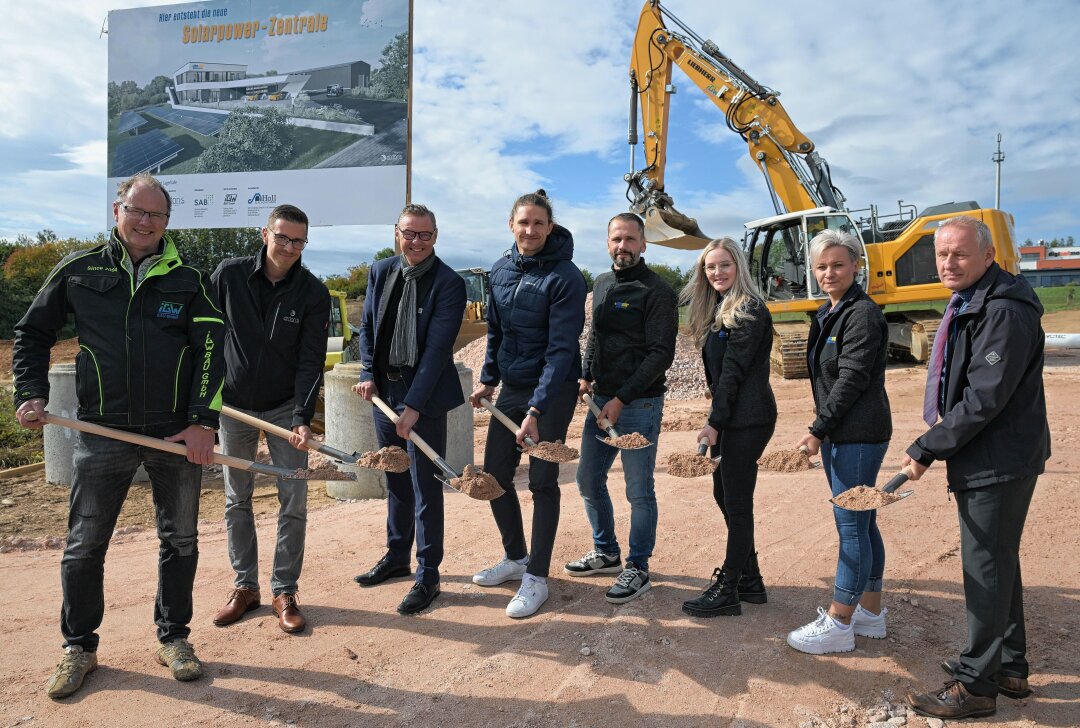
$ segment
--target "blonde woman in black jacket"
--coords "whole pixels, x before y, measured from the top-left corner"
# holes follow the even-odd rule
[[[808,363],[817,416],[798,445],[812,454],[819,453],[833,497],[855,485],[874,485],[892,434],[891,413],[884,383],[888,328],[882,311],[856,281],[862,251],[859,242],[851,233],[825,229],[810,242],[811,267],[819,287],[828,298],[812,319],[807,349]],[[885,613],[880,603],[886,551],[873,511],[852,512],[834,506],[833,513],[839,537],[839,551],[832,600],[828,611],[819,607],[817,619],[788,634],[787,643],[799,651],[816,654],[853,651],[855,635],[881,639],[886,636]]]
[[[683,603],[683,612],[700,617],[741,614],[740,601],[761,604],[768,600],[755,553],[753,499],[758,469],[757,462],[774,431],[778,411],[769,382],[769,355],[772,343],[772,318],[753,285],[744,254],[730,237],[710,242],[697,260],[691,280],[683,291],[679,302],[689,306],[688,329],[701,351],[712,404],[707,423],[697,436],[711,445],[711,454],[723,456],[713,475],[713,495],[721,510],[728,530],[724,564],[713,571],[712,583],[701,596]]]

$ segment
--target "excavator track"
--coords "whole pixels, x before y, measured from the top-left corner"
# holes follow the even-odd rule
[[[786,379],[808,378],[809,374],[807,366],[807,342],[809,331],[809,323],[805,321],[787,321],[783,322],[775,322],[773,326],[773,342],[770,358],[772,369]]]
[[[888,354],[890,359],[909,362],[924,363],[928,362],[935,338],[942,316],[940,312],[932,309],[891,312],[886,314],[889,330]]]

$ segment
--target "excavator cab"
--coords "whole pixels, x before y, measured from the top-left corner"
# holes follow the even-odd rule
[[[826,296],[819,288],[811,268],[809,245],[814,236],[826,229],[841,230],[853,234],[859,242],[861,259],[856,281],[865,288],[868,268],[866,250],[858,235],[858,228],[848,213],[825,207],[756,220],[745,224],[744,248],[750,261],[751,273],[760,292],[768,303],[792,302],[790,306],[782,306],[783,311],[814,311]]]

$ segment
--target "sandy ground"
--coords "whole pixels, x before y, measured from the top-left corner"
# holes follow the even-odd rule
[[[783,641],[786,632],[812,619],[816,605],[827,605],[837,543],[822,472],[762,473],[757,496],[758,545],[770,603],[745,606],[742,617],[691,619],[680,612],[680,602],[699,593],[721,557],[725,531],[707,479],[680,480],[656,469],[660,521],[652,569],[653,590],[621,607],[603,601],[610,577],[573,579],[559,567],[590,547],[589,530],[568,464],[561,471],[564,495],[548,603],[531,619],[512,622],[503,613],[517,583],[486,589],[471,584],[470,574],[497,561],[503,551],[487,505],[452,492],[446,496],[446,546],[441,597],[422,616],[401,617],[394,610],[410,583],[402,579],[362,590],[351,579],[384,553],[384,501],[337,504],[311,512],[301,602],[312,628],[297,637],[283,634],[266,605],[230,628],[210,624],[232,580],[221,520],[203,522],[192,639],[207,668],[203,680],[179,684],[153,660],[157,546],[152,530],[116,536],[106,562],[106,605],[98,668],[78,695],[62,703],[46,699],[42,688],[60,655],[58,549],[0,553],[4,636],[0,650],[0,726],[360,725],[627,726],[861,726],[878,706],[897,703],[908,689],[938,686],[944,678],[937,660],[955,656],[965,637],[956,516],[939,466],[930,471],[911,497],[879,513],[889,555],[886,577],[889,637],[880,641],[859,638],[855,653],[817,658],[792,651]],[[1074,641],[1080,636],[1077,473],[1080,468],[1080,429],[1074,413],[1080,386],[1080,356],[1049,356],[1046,379],[1055,452],[1035,494],[1022,550],[1034,697],[1022,701],[998,700],[998,714],[984,723],[1005,726],[1074,726],[1080,724],[1080,673]],[[898,468],[903,448],[917,433],[924,369],[894,366],[887,375],[897,431],[882,476]],[[782,410],[773,446],[792,445],[804,431],[812,410],[806,381],[773,381]],[[672,451],[691,448],[706,402],[668,403],[658,463]],[[629,511],[620,491],[621,469],[611,472],[618,528],[625,547]],[[265,589],[275,520],[260,518]],[[528,514],[531,500],[519,474],[522,501]],[[907,725],[926,726],[923,718],[910,718]]]

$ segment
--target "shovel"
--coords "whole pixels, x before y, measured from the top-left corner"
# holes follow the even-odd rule
[[[292,431],[228,406],[224,404],[221,409],[221,413],[233,419],[261,429],[286,440],[292,436]],[[358,466],[358,460],[364,454],[354,451],[351,455],[312,438],[305,440],[305,445],[310,449],[320,452],[333,458],[340,464],[352,466]]]
[[[160,439],[115,429],[89,422],[67,418],[46,412],[43,422],[110,438],[181,455],[187,455],[187,448],[184,444],[164,441]],[[215,451],[212,458],[215,463],[234,468],[278,477],[291,480],[303,480],[307,478],[297,471],[256,462],[227,455]]]
[[[582,394],[582,399],[586,403],[596,419],[598,425],[607,432],[611,440],[615,440],[619,437],[618,433],[605,417],[601,422],[601,411],[592,398],[587,394]],[[624,450],[632,450],[641,449],[652,446],[652,443],[645,445],[634,447],[618,447],[599,435],[594,436],[600,441],[609,446]]]
[[[482,398],[479,401],[493,416],[514,433],[518,432],[519,426],[500,410],[495,407],[489,400]],[[543,456],[529,452],[530,456],[550,462],[561,463],[565,461]],[[531,437],[525,435],[524,442],[530,448],[536,448],[537,444]]]
[[[830,499],[831,503],[842,509],[852,511],[860,511],[873,510],[896,502],[913,494],[914,490],[907,490],[900,493],[894,493],[898,488],[910,479],[906,470],[895,475],[881,489],[869,488],[865,486],[857,486],[842,493]],[[859,496],[859,503],[850,502],[851,496]]]
[[[708,447],[707,439],[702,438],[699,443],[696,455],[688,455],[684,453],[673,453],[668,456],[668,473],[676,477],[693,478],[712,474],[716,469],[721,456],[710,458],[706,455]]]
[[[443,474],[435,476],[443,483],[455,489],[479,500],[492,500],[505,492],[493,477],[488,474],[479,471],[486,480],[490,481],[480,490],[464,489],[455,485],[454,481],[461,481],[463,476],[450,467],[443,458],[414,431],[410,429],[409,438],[436,466]],[[371,401],[381,410],[390,421],[396,423],[399,416],[378,396],[373,396]]]

